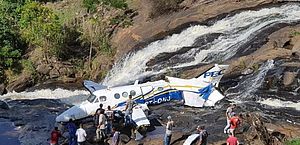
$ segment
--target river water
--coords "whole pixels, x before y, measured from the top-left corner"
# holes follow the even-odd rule
[[[19,145],[20,143],[18,139],[19,132],[12,122],[8,121],[10,120],[2,119],[0,117],[0,145]]]

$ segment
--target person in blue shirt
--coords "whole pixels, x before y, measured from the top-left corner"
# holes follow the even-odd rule
[[[66,129],[67,127],[69,133],[69,137],[68,139],[69,145],[77,145],[76,132],[77,128],[75,124],[72,119],[70,119],[66,126]]]

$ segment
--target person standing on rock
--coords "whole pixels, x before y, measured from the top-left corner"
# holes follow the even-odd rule
[[[94,117],[94,123],[97,128],[99,121],[99,119],[100,111],[103,110],[104,111],[102,102],[99,106],[99,107],[96,111]]]
[[[110,106],[108,106],[106,111],[105,112],[105,113],[107,117],[106,132],[109,136],[110,135],[112,131],[112,125],[114,117],[114,115],[113,111],[112,111]]]
[[[76,133],[78,145],[85,145],[87,135],[85,130],[83,128],[83,124],[79,124],[81,125],[79,127],[81,128],[77,129]]]
[[[129,95],[129,99],[126,101],[125,112],[125,125],[130,125],[132,122],[132,118],[133,106],[137,103],[132,99],[132,95]]]
[[[226,113],[227,124],[225,128],[224,129],[224,133],[227,134],[228,132],[229,127],[230,129],[230,118],[232,117],[231,114],[236,107],[236,106],[237,105],[233,104],[231,105],[227,108]]]
[[[166,132],[164,138],[164,145],[170,145],[171,141],[172,134],[172,130],[174,125],[174,123],[171,117],[172,116],[169,116],[167,117],[168,121],[166,127]]]
[[[69,138],[68,139],[69,145],[76,145],[77,143],[76,135],[74,134],[76,134],[76,130],[77,130],[76,126],[72,119],[70,119],[66,126],[68,130],[69,134]]]
[[[228,138],[227,139],[226,143],[227,141],[227,145],[239,145],[238,139],[235,137],[233,133],[230,133]]]
[[[235,135],[235,131],[238,126],[240,123],[241,122],[239,118],[234,111],[233,113],[232,111],[231,116],[232,116],[230,120],[230,127],[229,132],[233,134],[234,135]]]
[[[58,127],[55,127],[53,131],[51,132],[50,145],[58,145],[59,138],[62,137],[61,133],[58,129]]]
[[[205,126],[198,126],[197,129],[199,132],[199,139],[197,145],[207,145],[208,132],[205,130]]]
[[[100,112],[98,125],[97,128],[96,133],[96,137],[99,142],[100,139],[100,142],[104,142],[104,138],[106,137],[105,130],[105,126],[106,118],[104,114],[104,110],[101,110]]]
[[[111,142],[111,145],[119,145],[120,141],[120,132],[116,130],[117,129],[113,127],[112,130],[112,134],[113,134]]]

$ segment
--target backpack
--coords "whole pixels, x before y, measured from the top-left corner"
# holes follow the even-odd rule
[[[205,130],[203,130],[202,135],[202,139],[207,139],[208,135],[209,135],[207,131]]]

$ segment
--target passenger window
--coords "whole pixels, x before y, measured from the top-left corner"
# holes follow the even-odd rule
[[[163,90],[163,87],[157,87],[159,88],[156,90],[161,91]]]
[[[114,98],[117,99],[121,98],[120,97],[120,95],[121,94],[118,93],[114,94]]]
[[[106,100],[106,96],[101,96],[99,97],[101,102],[105,102]]]
[[[94,103],[98,103],[99,101],[99,99],[97,97],[94,102]]]
[[[135,96],[136,94],[137,93],[133,90],[131,90],[130,93],[131,96]]]
[[[122,95],[124,97],[128,97],[128,93],[127,92],[123,92]]]

